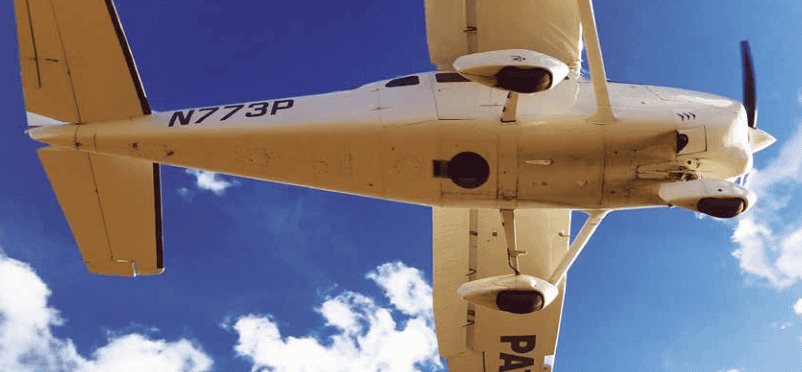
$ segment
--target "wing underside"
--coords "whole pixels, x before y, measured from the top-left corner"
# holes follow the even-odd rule
[[[466,281],[513,273],[507,263],[506,244],[499,211],[494,209],[433,208],[434,307],[435,321],[441,357],[447,358],[450,371],[542,371],[553,366],[562,310],[565,280],[558,286],[560,295],[543,311],[522,315],[494,311],[468,304],[457,297],[457,288]],[[519,266],[523,274],[547,279],[567,252],[570,227],[570,211],[540,209],[536,210],[516,209],[516,218],[518,249],[528,252],[519,258]]]
[[[582,47],[579,6],[575,1],[555,0],[514,0],[496,1],[464,0],[426,0],[425,5],[428,43],[431,60],[441,70],[453,70],[452,64],[458,57],[474,53],[507,49],[526,49],[549,55],[562,61],[577,75],[580,67]]]

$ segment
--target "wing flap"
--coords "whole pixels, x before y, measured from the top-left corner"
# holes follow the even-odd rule
[[[456,290],[463,283],[469,280],[513,273],[507,264],[506,245],[499,211],[495,209],[481,209],[475,210],[452,208],[433,208],[434,305],[435,321],[441,357],[449,358],[449,370],[472,370],[503,371],[516,369],[542,371],[544,364],[553,365],[561,317],[565,280],[559,285],[560,295],[544,311],[523,315],[518,315],[489,310],[467,304],[457,297]],[[568,250],[568,234],[570,227],[570,211],[556,210],[531,210],[517,209],[515,215],[518,234],[518,249],[528,253],[518,258],[522,273],[547,279]]]
[[[73,150],[48,147],[39,149],[38,154],[73,233],[77,244],[89,271],[96,274],[120,276],[150,275],[162,273],[163,267],[162,229],[159,172],[159,165],[147,161],[82,152]]]
[[[124,119],[150,114],[150,108],[143,89],[126,39],[111,0],[88,0],[66,1],[38,0],[15,0],[15,4],[23,87],[27,111],[65,122],[85,122]]]

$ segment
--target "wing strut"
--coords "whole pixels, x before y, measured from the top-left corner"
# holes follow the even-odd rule
[[[572,243],[568,251],[553,271],[548,281],[552,285],[557,286],[560,281],[564,278],[567,272],[586,245],[590,238],[606,215],[611,211],[607,210],[590,210],[585,211],[589,216],[577,236]],[[500,209],[500,212],[507,245],[508,264],[514,272],[516,276],[520,275],[518,256],[527,253],[517,249],[516,238],[516,226],[513,209]]]
[[[513,209],[500,209],[500,213],[507,247],[507,264],[514,271],[513,275],[490,276],[482,279],[469,281],[460,285],[457,289],[458,295],[465,301],[489,309],[518,314],[527,314],[543,310],[558,297],[560,283],[603,219],[610,210],[595,210],[585,211],[589,216],[572,244],[552,273],[548,281],[544,279],[522,274],[519,268],[519,256],[527,252],[517,250],[515,214]]]
[[[514,216],[514,209],[501,209],[500,211],[502,219],[502,225],[504,229],[507,245],[508,263],[510,267],[515,273],[515,275],[520,275],[519,267],[518,256],[527,253],[524,251],[517,250],[516,240],[515,242],[516,234],[516,226]]]
[[[596,210],[592,211],[584,211],[589,215],[588,219],[584,224],[575,240],[572,243],[568,251],[549,279],[549,283],[556,286],[565,276],[568,270],[581,252],[592,235],[602,220],[609,212],[609,210]]]
[[[597,111],[588,121],[593,124],[609,124],[616,121],[610,102],[609,94],[606,82],[606,75],[599,41],[596,26],[592,3],[592,0],[579,0],[579,9],[586,52],[596,101]]]

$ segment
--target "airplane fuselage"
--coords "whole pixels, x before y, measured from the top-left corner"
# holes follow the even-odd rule
[[[503,124],[500,119],[507,92],[460,80],[452,74],[431,72],[368,84],[355,89],[327,94],[162,112],[123,121],[42,126],[28,130],[37,141],[72,147],[78,150],[139,158],[160,163],[365,196],[424,205],[503,208],[539,207],[580,209],[633,208],[665,205],[655,191],[660,183],[697,178],[727,179],[743,175],[752,165],[744,108],[736,101],[707,94],[668,88],[612,83],[608,84],[617,123],[599,126],[588,121],[596,109],[591,83],[566,79],[551,90],[520,97],[516,122]]]

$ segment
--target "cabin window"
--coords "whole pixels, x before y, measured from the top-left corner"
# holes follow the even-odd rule
[[[417,85],[420,83],[418,76],[410,76],[394,79],[388,82],[385,86],[387,88],[404,86]]]
[[[435,75],[437,83],[443,83],[464,82],[469,82],[469,80],[463,76],[456,72],[451,72],[447,73],[438,73]]]

